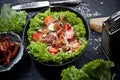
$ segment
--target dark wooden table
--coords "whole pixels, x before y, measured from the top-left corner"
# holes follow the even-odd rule
[[[55,78],[53,77],[49,77],[52,75],[50,74],[46,76],[41,73],[36,67],[35,63],[34,62],[29,56],[25,50],[22,58],[19,63],[14,66],[10,71],[0,73],[0,80],[55,80]],[[97,17],[101,17],[110,16],[114,13],[120,10],[120,1],[118,0],[83,0],[79,5],[75,6],[68,6],[74,9],[84,16],[89,26],[89,20],[92,18]],[[81,66],[89,61],[99,58],[107,59],[106,55],[103,53],[100,47],[101,45],[101,33],[97,33],[91,30],[90,40],[87,49],[83,55],[74,63],[72,64],[74,65],[78,68],[82,67]],[[37,0],[0,0],[0,6],[5,3],[11,3],[11,5],[13,5],[28,2],[39,1]],[[117,74],[115,80],[120,80],[120,64],[116,64],[115,68],[113,68],[113,72]],[[29,16],[29,18],[37,11],[27,11]],[[53,1],[55,0],[50,0]]]

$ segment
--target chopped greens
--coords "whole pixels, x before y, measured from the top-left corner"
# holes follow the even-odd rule
[[[15,11],[10,8],[10,4],[3,4],[2,8],[1,6],[0,15],[0,32],[14,32],[21,33],[19,32],[23,31],[23,25],[25,25],[26,21],[27,13],[24,11]]]
[[[91,61],[84,65],[83,65],[81,69],[74,68],[76,67],[74,66],[69,67],[66,69],[62,70],[61,74],[62,78],[62,80],[112,80],[111,77],[112,79],[111,68],[112,67],[114,67],[114,63],[113,62],[108,60],[109,61],[106,61],[102,59],[98,59]]]

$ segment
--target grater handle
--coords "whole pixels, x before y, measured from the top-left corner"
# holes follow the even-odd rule
[[[108,19],[108,22],[114,21],[118,20],[117,16],[118,18],[120,15],[120,11],[119,11],[115,13]]]

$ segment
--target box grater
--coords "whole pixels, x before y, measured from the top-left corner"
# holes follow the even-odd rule
[[[111,18],[107,19],[104,23],[103,21],[103,28],[102,33],[101,44],[103,51],[104,49],[105,54],[107,54],[110,59],[111,60],[115,62],[120,62],[120,11],[117,12],[111,16],[109,17]]]

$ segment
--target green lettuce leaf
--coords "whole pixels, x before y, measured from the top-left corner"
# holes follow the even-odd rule
[[[63,69],[61,73],[62,79],[60,80],[91,80],[87,74],[83,71],[76,68],[74,67],[76,66],[72,66],[70,67],[66,68],[68,69]]]
[[[28,53],[33,55],[33,57],[37,58],[35,59],[41,62],[49,62],[51,60],[52,56],[48,51],[46,48],[46,45],[44,43],[31,41],[30,45],[26,48],[29,48],[29,52]],[[34,46],[34,47],[33,48],[33,46]]]
[[[3,4],[2,8],[1,6],[0,15],[0,32],[12,32],[10,31],[20,33],[22,30],[23,32],[23,24],[24,26],[26,24],[26,20],[27,14],[25,11],[15,11],[11,9],[9,4]]]
[[[92,61],[82,67],[82,70],[90,76],[90,78],[94,79],[95,80],[111,80],[111,69],[110,71],[111,67],[114,67],[114,63],[110,61],[105,61],[101,59],[97,59],[97,60]]]
[[[114,63],[113,62],[108,60],[106,61],[102,59],[98,59],[91,61],[84,65],[83,65],[81,69],[74,68],[76,67],[74,66],[66,68],[68,69],[63,69],[61,73],[62,79],[63,80],[112,80],[111,68],[114,67]]]

